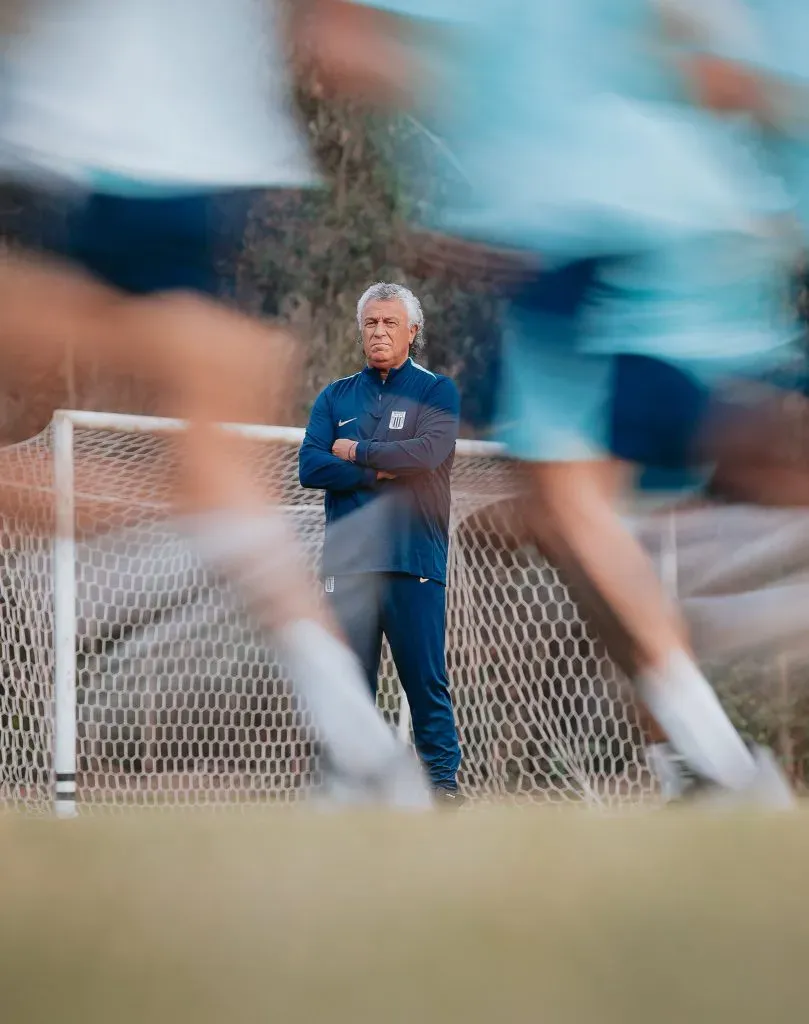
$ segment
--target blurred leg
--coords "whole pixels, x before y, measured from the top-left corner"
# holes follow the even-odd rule
[[[585,608],[596,608],[594,619],[609,617],[630,639],[637,686],[648,711],[688,763],[702,775],[731,789],[744,789],[751,783],[756,764],[725,714],[714,693],[692,659],[683,641],[685,630],[656,577],[650,560],[615,512],[613,492],[614,468],[592,463],[543,464],[535,468],[534,529],[561,569],[574,580],[586,580],[586,585],[575,589]]]
[[[360,666],[345,646],[332,635],[330,619],[315,599],[296,553],[297,546],[281,517],[267,513],[268,495],[253,483],[245,455],[249,445],[216,427],[216,423],[260,420],[262,410],[274,417],[289,392],[293,349],[288,337],[201,296],[180,293],[142,298],[128,298],[73,271],[7,255],[0,266],[0,306],[4,311],[0,349],[7,358],[58,364],[70,345],[79,367],[98,363],[108,372],[132,374],[156,386],[166,411],[190,420],[190,428],[177,435],[181,470],[176,481],[177,507],[195,514],[194,528],[201,556],[232,579],[261,621],[275,629],[280,655],[314,713],[336,763],[350,774],[383,776],[398,757],[398,746],[369,701]],[[417,783],[411,790],[417,803],[421,800]]]
[[[348,644],[361,663],[371,695],[376,699],[383,634],[381,606],[387,584],[388,576],[382,573],[356,573],[327,578],[325,589],[330,608]]]
[[[280,418],[293,385],[294,345],[285,332],[262,325],[203,296],[180,292],[140,298],[127,297],[67,267],[5,256],[0,267],[0,298],[4,311],[1,339],[5,357],[33,369],[44,364],[57,368],[69,348],[72,352],[79,372],[99,364],[109,373],[131,374],[156,387],[164,413],[189,420],[190,428],[177,435],[180,471],[174,483],[178,510],[199,512],[225,510],[248,517],[262,517],[271,495],[251,480],[247,459],[249,443],[216,427],[220,422],[257,422],[267,416]],[[278,620],[297,616],[312,606],[298,572],[284,584],[284,599],[278,610]]]
[[[704,444],[715,465],[709,488],[712,497],[737,504],[748,503],[771,507],[809,507],[809,401],[803,394],[759,386],[759,401],[744,403],[725,402],[715,408],[706,426]]]
[[[632,260],[589,260],[560,268],[535,282],[512,308],[506,336],[504,372],[506,439],[515,455],[531,465],[529,524],[540,545],[568,578],[588,617],[596,624],[615,659],[626,668],[651,716],[697,772],[732,789],[746,788],[752,778],[754,762],[689,654],[685,641],[686,630],[656,576],[653,565],[621,519],[617,509],[623,474],[620,463],[605,456],[611,447],[611,418],[616,375],[615,358],[593,352],[582,342],[580,312],[595,283],[612,275],[616,287],[607,290],[613,303],[608,332],[630,320],[629,295],[622,299],[621,282],[646,272]],[[649,309],[644,324],[652,323]]]
[[[683,646],[686,631],[676,608],[666,597],[649,558],[616,513],[618,487],[622,466],[609,462],[535,464],[532,469],[534,483],[531,526],[543,550],[548,551],[594,619],[610,648],[615,651],[617,663],[632,677],[647,666],[662,663],[673,648]]]

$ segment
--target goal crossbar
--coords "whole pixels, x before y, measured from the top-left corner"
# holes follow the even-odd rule
[[[188,421],[180,419],[88,411],[60,410],[54,414],[53,422],[55,426],[66,421],[78,428],[117,433],[150,434],[156,435],[177,433],[188,427]],[[249,440],[263,441],[268,443],[301,444],[306,433],[303,428],[254,424],[220,424],[220,428]],[[505,447],[493,442],[459,439],[456,444],[456,451],[459,455],[467,457],[496,458],[505,456]]]

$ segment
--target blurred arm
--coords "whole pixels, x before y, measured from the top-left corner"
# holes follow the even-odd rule
[[[300,4],[293,25],[296,57],[305,71],[314,72],[319,82],[331,89],[386,106],[407,106],[411,101],[414,82],[418,80],[415,54],[407,39],[407,22],[385,10],[347,0],[311,0],[306,4]]]
[[[24,24],[25,16],[29,13],[28,8],[31,6],[29,0],[0,0],[0,31],[4,34],[19,30]]]
[[[682,48],[681,66],[694,99],[703,107],[721,113],[748,113],[766,125],[777,122],[778,86],[770,73],[765,33],[754,17],[747,0],[654,0],[668,37]]]

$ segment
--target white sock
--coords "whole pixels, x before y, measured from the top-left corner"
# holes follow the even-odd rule
[[[175,525],[179,532],[188,538],[205,565],[228,578],[248,600],[274,605],[277,600],[282,600],[286,581],[291,573],[300,573],[304,564],[294,532],[277,512],[270,510],[264,515],[252,515],[222,511],[187,517]]]
[[[292,621],[274,631],[279,656],[297,692],[303,697],[336,767],[353,777],[383,775],[401,748],[394,735],[377,712],[360,663],[350,649],[313,620]],[[189,538],[205,564],[229,579],[251,606],[266,609],[269,619],[281,604],[289,577],[304,570],[294,533],[280,515],[269,510],[265,516],[250,516],[222,511],[186,519],[179,528]]]
[[[661,669],[647,671],[638,681],[640,694],[650,711],[667,735],[672,746],[697,773],[729,789],[740,790],[749,786],[756,772],[755,760],[728,718],[709,683],[684,651],[674,651]]]
[[[661,798],[667,802],[675,800],[682,796],[684,789],[684,780],[678,761],[669,743],[654,743],[645,748],[645,757],[647,766],[658,785]]]
[[[370,694],[359,662],[348,647],[315,622],[302,620],[286,625],[276,633],[278,652],[297,690],[305,700],[336,767],[354,777],[374,777],[383,775],[395,758],[400,745],[377,711]]]

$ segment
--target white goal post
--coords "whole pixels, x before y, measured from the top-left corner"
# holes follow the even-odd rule
[[[77,807],[228,805],[298,798],[318,777],[317,735],[273,659],[271,640],[246,616],[222,580],[212,579],[171,526],[169,486],[174,454],[170,438],[185,426],[180,420],[61,410],[43,435],[0,452],[0,485],[10,489],[40,490],[42,519],[56,523],[56,540],[30,516],[6,507],[0,519],[3,606],[0,610],[0,803],[71,815]],[[501,509],[514,488],[507,465],[494,444],[458,441],[454,474],[447,612],[447,658],[463,753],[461,784],[471,796],[612,802],[643,799],[653,792],[644,764],[634,708],[618,674],[586,629],[554,568],[516,543]],[[230,426],[251,442],[249,458],[259,479],[281,479],[282,507],[296,530],[314,576],[323,528],[322,495],[298,487],[296,458],[303,431],[272,426]],[[405,731],[395,671],[386,648],[380,678],[379,708]],[[90,534],[82,528],[83,510],[91,507],[105,529]]]

